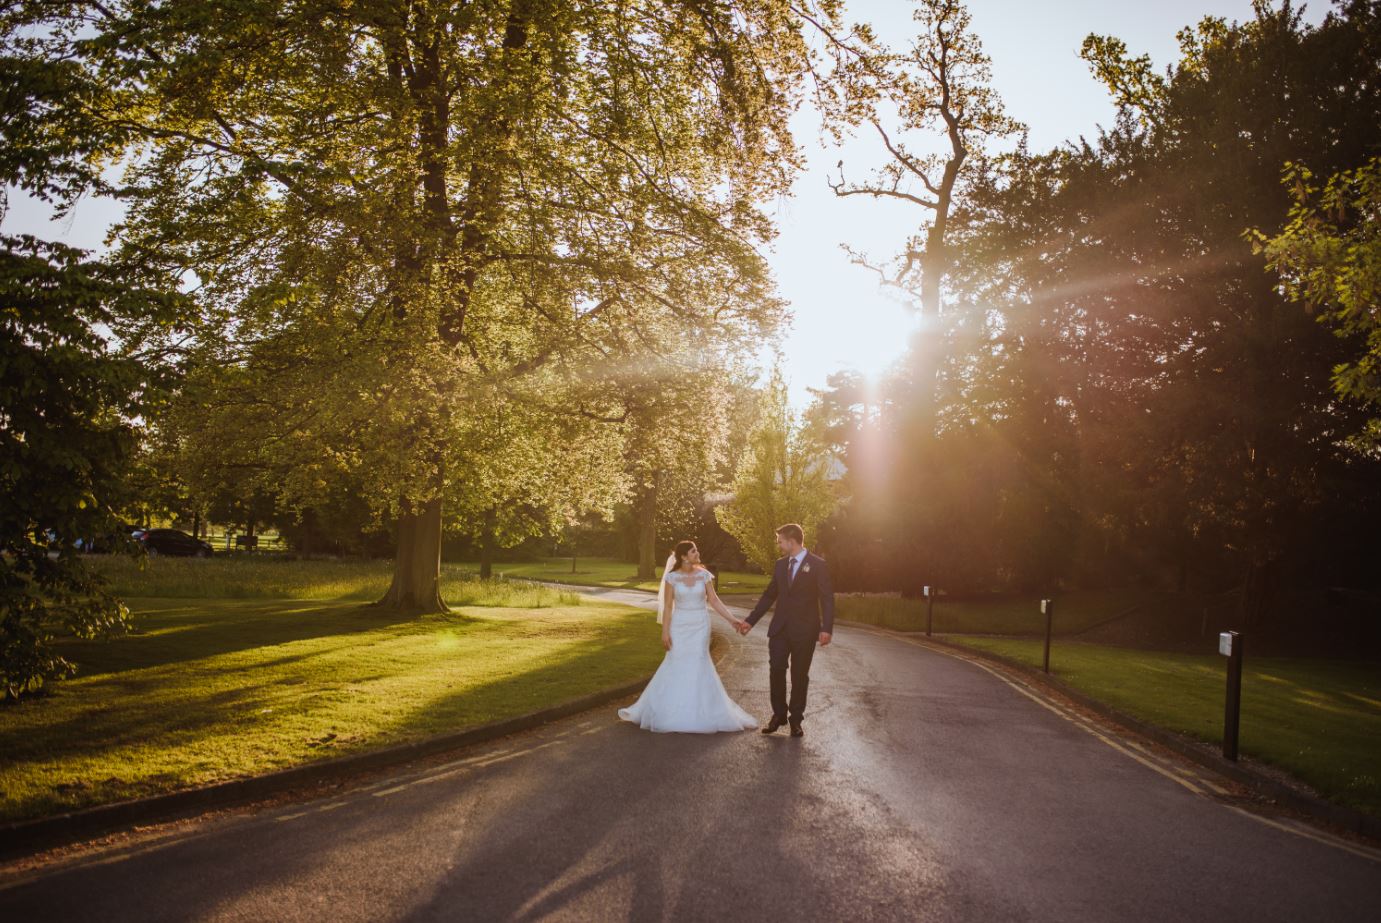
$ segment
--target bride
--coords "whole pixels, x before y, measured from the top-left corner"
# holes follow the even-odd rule
[[[618,717],[651,731],[705,733],[746,730],[756,727],[756,721],[727,695],[709,654],[710,628],[709,607],[736,627],[744,623],[733,616],[714,591],[712,574],[700,564],[700,554],[693,541],[680,542],[667,562],[659,592],[658,615],[666,657],[634,705],[618,711]]]

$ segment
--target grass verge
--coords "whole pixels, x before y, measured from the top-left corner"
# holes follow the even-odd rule
[[[133,598],[272,599],[370,602],[381,597],[388,587],[392,574],[391,561],[313,560],[241,556],[205,559],[168,557],[142,558],[113,555],[86,558],[94,570],[106,577],[117,596]],[[463,565],[443,564],[441,575],[443,599],[451,606],[476,606],[538,608],[556,605],[579,606],[579,594],[522,582],[479,581],[476,570]]]
[[[636,565],[605,558],[576,558],[574,572],[571,558],[548,558],[541,562],[493,565],[496,575],[556,582],[585,586],[597,586],[624,589],[658,590],[661,567],[657,568],[658,579],[643,581],[637,578]],[[768,584],[770,576],[724,571],[719,576],[716,586],[718,592],[724,594],[761,592]],[[477,565],[463,565],[477,572]]]
[[[1381,668],[1365,664],[1303,659],[1262,657],[1244,664],[1240,752],[1293,774],[1327,798],[1375,816],[1381,816]],[[1226,671],[1223,657],[1136,650],[1066,641],[1051,650],[1051,673],[1075,689],[1139,719],[1212,744],[1221,744]],[[1034,640],[951,636],[945,639],[1037,667],[1041,666],[1043,643]]]
[[[113,590],[120,596],[241,599],[258,598],[370,601],[383,596],[392,576],[392,561],[296,560],[281,558],[242,556],[203,559],[162,557],[141,559],[117,555],[88,557],[89,565],[109,579]],[[494,564],[495,576],[587,586],[657,590],[658,580],[638,581],[636,566],[611,559],[579,558],[573,574],[569,557],[538,562]],[[490,598],[504,586],[508,601],[484,604],[496,605],[531,606],[527,599],[546,599],[561,591],[520,583],[483,583],[478,580],[479,564],[470,563],[442,564],[442,595],[449,605],[475,605],[478,597]],[[720,593],[759,593],[769,581],[766,576],[723,571],[717,584]],[[578,597],[567,592],[561,604],[573,604]]]
[[[1038,597],[959,600],[938,597],[934,604],[934,632],[1020,635],[1044,633],[1044,616],[1040,614]],[[1054,629],[1056,634],[1076,633],[1137,607],[1162,605],[1171,594],[1123,589],[1078,591],[1062,595],[1056,602]],[[888,596],[855,596],[841,595],[836,598],[836,613],[840,618],[902,631],[923,631],[926,626],[926,600]]]
[[[635,679],[654,670],[663,655],[657,627],[646,611],[622,606],[585,603],[547,587],[464,586],[479,603],[443,616],[406,617],[342,601],[131,598],[139,633],[104,643],[69,642],[63,652],[81,666],[81,674],[47,695],[0,709],[0,820],[12,821],[241,777],[511,717]],[[534,591],[528,607],[513,604]],[[299,593],[319,591],[298,581]]]

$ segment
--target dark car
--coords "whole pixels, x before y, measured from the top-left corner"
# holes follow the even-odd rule
[[[135,531],[131,536],[151,555],[210,557],[214,551],[209,543],[195,538],[179,530],[161,528]]]
[[[139,526],[131,525],[123,525],[114,531],[91,539],[78,540],[77,546],[80,550],[90,554],[100,554],[121,553],[130,551],[135,543],[134,534],[143,530]]]

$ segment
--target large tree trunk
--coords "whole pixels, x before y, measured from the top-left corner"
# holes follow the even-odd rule
[[[416,253],[410,244],[400,249],[399,272],[424,277],[427,267],[435,267],[438,256],[448,256],[453,278],[452,299],[441,307],[437,330],[439,338],[450,347],[460,347],[467,312],[477,283],[480,260],[489,244],[489,224],[498,208],[504,176],[499,161],[490,155],[513,135],[512,122],[501,108],[476,122],[492,134],[492,145],[479,145],[480,155],[470,164],[467,188],[457,224],[447,177],[452,152],[449,137],[452,122],[450,104],[452,90],[448,86],[437,50],[442,37],[431,29],[435,23],[429,21],[412,35],[396,34],[388,49],[390,72],[400,91],[409,92],[416,107],[418,154],[426,229]],[[393,583],[379,605],[423,612],[447,611],[439,591],[441,527],[441,500],[436,499],[399,517],[398,544]],[[505,51],[516,51],[526,44],[530,12],[528,0],[517,0],[510,11],[503,44]],[[401,318],[407,314],[401,298],[395,300],[394,313]]]
[[[492,579],[494,552],[496,511],[492,508],[485,511],[484,515],[481,542],[480,579]]]
[[[393,579],[390,588],[377,605],[419,613],[444,612],[448,610],[440,595],[441,505],[440,497],[425,503],[419,510],[411,510],[400,516],[398,523],[398,543]]]
[[[638,580],[651,580],[655,578],[657,501],[658,489],[661,475],[658,471],[653,476],[642,497],[639,506],[638,548],[639,556]]]

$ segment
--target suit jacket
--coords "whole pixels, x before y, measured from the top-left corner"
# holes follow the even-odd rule
[[[774,616],[767,631],[770,638],[791,625],[798,631],[810,626],[814,635],[822,632],[832,633],[834,602],[832,585],[826,560],[808,551],[789,587],[787,581],[789,558],[783,557],[776,562],[771,581],[747,619],[749,625],[755,625],[775,602]]]

